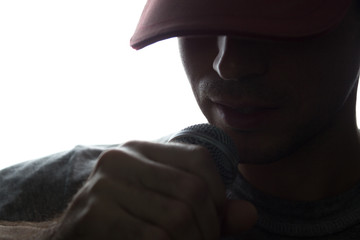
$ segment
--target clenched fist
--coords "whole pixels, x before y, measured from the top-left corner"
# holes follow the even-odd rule
[[[225,188],[208,151],[201,147],[194,145],[171,143],[164,144],[134,141],[124,144],[120,148],[107,151],[100,156],[97,164],[85,185],[80,189],[60,221],[55,233],[54,239],[60,240],[73,239],[81,239],[92,240],[98,239],[135,240],[140,239],[153,240],[219,240],[222,233],[231,233],[250,228],[256,220],[256,211],[251,204],[243,201],[225,200]]]

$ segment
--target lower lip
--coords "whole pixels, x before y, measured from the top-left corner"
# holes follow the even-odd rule
[[[260,129],[264,127],[269,121],[272,117],[276,109],[270,108],[258,108],[248,113],[244,113],[236,109],[231,108],[220,104],[215,105],[219,116],[222,118],[222,122],[229,126],[227,127],[235,128],[239,130],[248,131]]]

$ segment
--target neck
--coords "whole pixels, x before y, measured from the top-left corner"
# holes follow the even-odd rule
[[[310,201],[319,200],[339,194],[349,189],[360,181],[360,144],[359,135],[356,123],[354,107],[348,106],[353,116],[350,118],[345,118],[344,112],[339,112],[339,118],[335,120],[333,124],[315,137],[295,153],[288,157],[273,163],[260,165],[243,164],[239,164],[239,170],[244,177],[255,187],[264,192],[284,199],[302,201]],[[347,112],[347,109],[342,110]]]

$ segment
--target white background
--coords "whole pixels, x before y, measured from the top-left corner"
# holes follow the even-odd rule
[[[0,6],[0,168],[19,162],[44,156],[52,153],[69,149],[78,144],[112,144],[134,139],[152,140],[181,129],[189,125],[205,121],[193,98],[190,87],[182,68],[175,39],[164,41],[140,51],[133,50],[129,45],[129,40],[132,35],[145,2],[144,0],[11,0],[1,0]]]
[[[133,139],[151,140],[181,129],[189,125],[205,121],[194,100],[180,62],[175,39],[163,41],[138,52],[130,48],[129,41],[146,0],[0,0],[0,168],[19,162],[44,156],[52,153],[69,149],[78,144],[111,144]]]

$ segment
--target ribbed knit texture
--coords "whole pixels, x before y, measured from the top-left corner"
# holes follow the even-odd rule
[[[256,237],[256,239],[297,239],[301,238],[312,239],[360,239],[360,183],[350,190],[340,195],[331,198],[313,202],[305,202],[289,201],[270,196],[254,188],[239,174],[234,183],[231,190],[228,190],[228,195],[232,198],[244,199],[253,203],[256,207],[258,211],[259,217],[256,227],[245,235]]]

